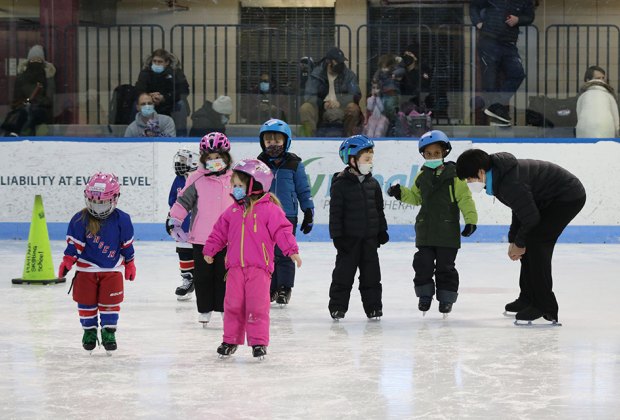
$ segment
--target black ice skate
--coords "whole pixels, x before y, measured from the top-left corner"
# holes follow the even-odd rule
[[[101,339],[102,343],[108,355],[111,355],[111,352],[117,350],[117,343],[115,337],[115,328],[101,328]]]
[[[376,310],[373,310],[367,313],[367,317],[370,319],[380,320],[383,315],[381,308]]]
[[[252,355],[259,360],[264,360],[267,353],[267,347],[263,345],[256,345],[252,346]]]
[[[292,291],[291,288],[282,286],[278,291],[277,294],[276,302],[282,307],[283,307],[289,303],[290,301]]]
[[[509,317],[513,317],[517,314],[516,313],[525,309],[530,305],[525,301],[518,298],[514,301],[505,305],[505,311],[502,315]]]
[[[516,320],[514,322],[515,325],[522,326],[561,326],[557,319],[532,306],[528,306],[528,307],[518,312],[515,316]],[[544,322],[538,322],[534,323],[534,321],[541,319],[539,318],[544,318]]]
[[[183,282],[181,286],[177,287],[175,293],[178,301],[183,301],[191,299],[191,295],[194,290],[193,277],[192,273],[182,273]]]
[[[271,303],[275,302],[278,297],[278,290],[273,290],[271,291],[270,292],[270,301]]]
[[[425,316],[426,312],[430,309],[432,300],[432,297],[428,296],[420,296],[419,299],[418,309],[423,312],[423,316]]]
[[[345,313],[344,311],[336,310],[335,311],[331,311],[331,313],[330,314],[333,319],[337,321],[344,318],[345,317]]]
[[[452,311],[452,307],[453,305],[452,303],[444,302],[440,302],[439,305],[439,312],[443,314],[444,319],[446,319],[447,318],[449,313]]]
[[[90,352],[96,348],[98,341],[97,332],[97,328],[91,328],[89,329],[85,329],[82,340],[82,344],[84,349]]]
[[[230,356],[236,352],[238,346],[234,344],[230,344],[223,342],[217,349],[217,353],[219,354],[219,358],[226,358]]]

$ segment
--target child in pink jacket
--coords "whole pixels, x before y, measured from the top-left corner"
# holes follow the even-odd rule
[[[200,164],[197,170],[191,173],[171,209],[167,223],[171,235],[179,242],[188,242],[192,244],[194,264],[194,283],[199,320],[206,328],[213,311],[223,313],[224,309],[225,281],[226,270],[225,265],[226,250],[222,249],[215,257],[215,263],[209,266],[205,263],[203,255],[203,246],[219,216],[233,203],[230,193],[231,171],[230,141],[223,133],[213,132],[204,136],[200,142]],[[182,222],[187,216],[191,212],[189,236],[182,230]]]
[[[208,264],[212,264],[215,256],[228,244],[226,259],[227,274],[224,307],[225,312],[223,341],[217,350],[221,357],[228,356],[235,352],[238,345],[243,344],[246,335],[254,357],[264,359],[269,340],[270,283],[274,267],[274,247],[276,243],[285,256],[289,256],[300,267],[301,263],[292,225],[286,218],[277,198],[269,192],[273,176],[268,166],[260,160],[249,159],[240,161],[234,165],[232,179],[234,204],[224,211],[217,221],[203,248],[204,258]]]

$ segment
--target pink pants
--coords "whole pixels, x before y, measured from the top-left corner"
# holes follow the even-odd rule
[[[223,341],[229,344],[244,345],[246,333],[248,345],[269,345],[269,330],[270,290],[271,276],[267,271],[254,267],[239,268],[241,267],[229,268],[226,279],[226,291],[224,303],[224,328]]]

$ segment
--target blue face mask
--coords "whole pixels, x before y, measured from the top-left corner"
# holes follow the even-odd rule
[[[245,187],[233,187],[233,189],[232,194],[235,199],[235,200],[239,201],[245,198],[246,194]]]
[[[152,64],[151,67],[152,71],[156,73],[161,73],[163,72],[165,68],[164,65],[160,65]]]
[[[149,117],[153,115],[155,111],[155,109],[154,105],[143,105],[141,108],[141,114],[145,117]]]
[[[443,165],[443,159],[431,159],[425,161],[424,166],[426,166],[432,169],[435,169]]]
[[[270,87],[270,83],[268,82],[260,82],[259,85],[260,91],[263,92],[269,92]]]

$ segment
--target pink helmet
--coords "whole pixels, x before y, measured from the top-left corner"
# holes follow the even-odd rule
[[[226,135],[222,133],[218,132],[212,132],[205,135],[200,141],[200,153],[211,153],[230,152],[230,142]]]
[[[245,159],[237,162],[232,168],[233,171],[237,171],[245,173],[261,184],[264,192],[269,191],[274,177],[269,167],[262,161],[254,159]],[[249,186],[249,191],[253,191],[252,186]]]
[[[120,185],[117,176],[111,173],[106,173],[98,172],[90,178],[85,188],[84,193],[87,209],[91,215],[97,218],[103,219],[107,217],[113,212],[116,207],[117,202],[120,195]]]

